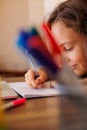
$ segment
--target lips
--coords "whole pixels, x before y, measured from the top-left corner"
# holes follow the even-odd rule
[[[73,65],[69,68],[73,69],[76,69],[77,68],[77,64]]]

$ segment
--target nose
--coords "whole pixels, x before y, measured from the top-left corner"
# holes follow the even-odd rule
[[[65,62],[68,63],[71,61],[69,56],[66,54],[64,54],[63,57]]]

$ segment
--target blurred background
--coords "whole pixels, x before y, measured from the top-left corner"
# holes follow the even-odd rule
[[[28,28],[27,29],[31,27],[32,26],[36,26],[39,30],[40,28],[40,26],[43,19],[48,16],[53,9],[56,5],[65,0],[0,0],[0,74],[3,76],[15,76],[24,75],[24,74],[27,70],[29,68],[28,63],[26,59],[22,53],[19,50],[16,45],[16,41],[19,30],[24,28],[24,29]]]

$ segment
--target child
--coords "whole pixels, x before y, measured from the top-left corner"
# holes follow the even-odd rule
[[[49,23],[51,27],[51,31],[56,41],[58,41],[59,45],[61,46],[62,52],[64,55],[69,66],[74,73],[76,75],[81,78],[83,78],[87,77],[87,57],[86,53],[87,41],[87,9],[86,4],[87,6],[87,0],[67,0],[56,7],[49,17],[48,22]],[[43,83],[48,79],[48,75],[44,68],[40,68],[37,73],[38,73],[39,77],[35,79],[35,73],[32,69],[28,70],[28,71],[25,75],[25,81],[32,87],[37,88]]]

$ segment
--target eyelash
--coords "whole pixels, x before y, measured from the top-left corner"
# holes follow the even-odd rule
[[[68,48],[64,48],[65,51],[68,52],[72,50],[73,48],[72,47],[70,48],[66,49]]]

